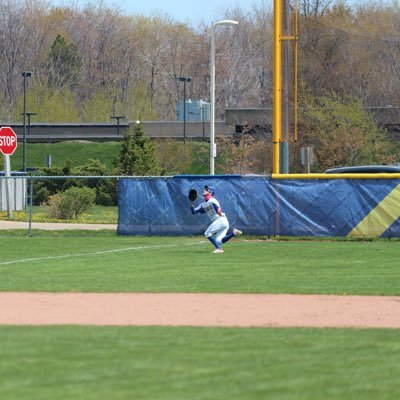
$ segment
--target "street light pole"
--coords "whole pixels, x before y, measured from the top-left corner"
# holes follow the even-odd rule
[[[112,116],[109,118],[114,119],[118,120],[117,121],[117,136],[119,136],[120,130],[120,119],[124,119],[127,117],[125,116]]]
[[[26,116],[28,117],[27,132],[27,136],[30,136],[30,132],[31,120],[31,116],[37,115],[37,113],[30,112],[26,112]]]
[[[27,116],[26,109],[26,90],[27,82],[26,78],[30,77],[32,76],[32,72],[28,71],[24,71],[23,73],[22,71],[23,83],[23,164],[22,168],[23,172],[26,172],[26,120],[26,114]]]
[[[27,135],[24,135],[25,139],[26,138],[30,136],[30,134],[31,116],[36,115],[38,114],[36,113],[24,111],[26,112],[20,115],[28,117],[27,130]],[[23,156],[25,168],[24,172],[25,172],[27,167],[26,168],[27,161],[26,163],[27,157],[27,153],[26,148],[23,152]],[[27,138],[26,141],[27,143]],[[25,125],[25,122],[24,123]]]
[[[184,91],[183,110],[183,130],[184,144],[186,144],[186,82],[190,82],[192,78],[188,77],[178,77],[177,79],[184,84]]]
[[[238,22],[233,20],[220,20],[222,21],[214,22],[211,26],[211,35],[210,58],[210,175],[215,175],[215,160],[216,154],[215,131],[215,33],[217,26],[221,25],[226,26],[230,26],[238,25]]]

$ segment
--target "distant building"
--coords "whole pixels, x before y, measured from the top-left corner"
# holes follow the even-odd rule
[[[192,100],[188,99],[190,100],[186,100],[186,121],[210,121],[210,103],[202,100]],[[176,112],[176,117],[178,121],[184,121],[184,101],[180,99],[177,103]]]

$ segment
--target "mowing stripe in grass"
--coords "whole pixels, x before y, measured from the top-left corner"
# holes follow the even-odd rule
[[[57,259],[77,257],[86,256],[99,255],[109,253],[113,253],[127,251],[137,250],[141,250],[172,247],[186,246],[195,245],[206,243],[206,241],[202,241],[198,242],[192,242],[184,244],[155,245],[145,246],[139,246],[124,248],[108,250],[86,253],[80,253],[63,255],[55,256],[51,256],[35,258],[23,259],[0,262],[0,265],[6,265],[22,263],[38,261]]]
[[[220,328],[164,328],[64,327],[0,327],[0,391],[2,399],[13,400],[28,399],[32,400],[79,399],[91,400],[128,399],[153,400],[221,399],[238,400],[263,400],[267,399],[296,400],[322,399],[327,400],[391,400],[400,398],[399,363],[400,344],[398,330],[320,329],[244,329]]]

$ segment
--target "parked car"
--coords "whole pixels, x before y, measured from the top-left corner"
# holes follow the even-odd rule
[[[400,173],[400,165],[367,165],[365,166],[357,166],[337,167],[326,170],[324,173],[329,174],[353,173]]]

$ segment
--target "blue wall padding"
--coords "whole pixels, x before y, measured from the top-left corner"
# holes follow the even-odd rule
[[[317,236],[346,236],[365,217],[394,189],[400,184],[400,180],[383,179],[379,180],[274,180],[264,177],[242,177],[237,175],[205,176],[183,176],[170,178],[124,178],[119,180],[119,211],[118,234],[125,235],[195,235],[202,234],[210,222],[206,215],[192,215],[187,195],[191,188],[196,188],[200,194],[198,201],[202,201],[201,192],[206,184],[214,187],[216,196],[229,220],[231,228],[235,227],[250,235]],[[400,221],[385,227],[383,237],[400,237]]]

